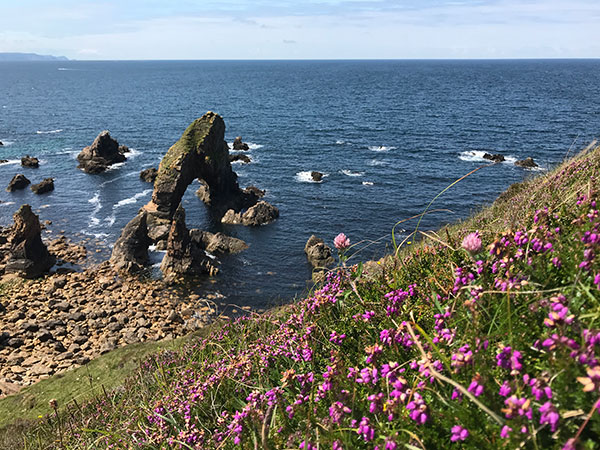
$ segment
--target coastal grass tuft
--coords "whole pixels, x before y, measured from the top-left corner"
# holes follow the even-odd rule
[[[418,244],[408,245],[378,263],[347,265],[348,242],[344,241],[341,267],[330,273],[321,287],[305,299],[266,314],[252,314],[214,327],[203,336],[187,339],[185,345],[151,354],[120,387],[102,392],[88,402],[62,407],[20,433],[29,448],[97,449],[101,448],[186,449],[317,449],[534,448],[594,449],[600,440],[600,289],[600,213],[597,203],[600,190],[600,146],[589,149],[550,172],[510,188],[499,200],[470,219],[436,232],[420,230]]]

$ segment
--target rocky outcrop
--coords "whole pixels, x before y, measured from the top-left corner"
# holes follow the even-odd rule
[[[253,190],[241,190],[237,182],[237,176],[231,167],[228,147],[224,139],[225,133],[225,125],[223,120],[218,114],[208,112],[189,126],[178,141],[170,148],[159,165],[158,172],[154,185],[152,199],[144,208],[149,214],[148,223],[149,235],[155,242],[166,238],[166,232],[188,186],[196,179],[200,180],[201,185],[196,194],[218,216],[222,216],[227,210],[232,209],[236,212],[255,205],[259,198]]]
[[[310,263],[314,269],[326,269],[334,264],[334,259],[332,253],[331,248],[325,244],[323,240],[313,235],[308,240],[305,246],[304,250]]]
[[[183,208],[179,207],[174,215],[169,234],[167,245],[167,250],[160,267],[164,275],[169,278],[184,276],[193,276],[206,274],[215,275],[219,270],[214,266],[202,247],[195,240],[191,239],[190,234],[185,223],[185,212]]]
[[[31,190],[36,194],[43,194],[54,190],[54,179],[52,178],[46,178],[41,182],[37,184],[35,184],[31,186]]]
[[[12,192],[26,188],[31,182],[22,174],[18,174],[13,177],[9,183],[8,188],[7,186],[6,191],[11,192]]]
[[[4,159],[0,159],[0,164],[4,164],[8,162],[8,160]]]
[[[247,151],[250,149],[249,148],[248,144],[244,143],[241,136],[239,136],[234,139],[233,146],[233,150],[243,151]]]
[[[528,168],[534,168],[538,167],[538,166],[531,157],[524,158],[526,159],[516,161],[514,164],[519,167]]]
[[[134,272],[143,270],[148,261],[148,248],[152,241],[148,238],[147,219],[147,213],[142,211],[123,228],[121,235],[115,244],[111,255],[110,262],[117,271]]]
[[[77,157],[79,163],[78,168],[83,169],[86,173],[95,174],[105,171],[110,165],[127,160],[123,153],[123,146],[120,147],[117,141],[111,137],[109,131],[104,130],[98,135],[91,146],[85,147]]]
[[[483,158],[494,162],[501,162],[505,161],[505,157],[501,154],[495,154],[485,153],[483,156]]]
[[[242,240],[228,236],[220,232],[216,234],[196,229],[193,229],[189,231],[190,239],[204,249],[212,254],[237,254],[247,249],[248,245]]]
[[[4,146],[4,145],[2,141],[0,141],[0,146]]]
[[[321,182],[323,178],[323,173],[316,171],[311,171],[311,177],[314,182]]]
[[[152,168],[145,169],[140,172],[140,179],[141,179],[146,182],[150,183],[154,183],[158,173],[157,169],[152,167]]]
[[[241,224],[247,226],[259,226],[268,224],[276,220],[279,216],[279,210],[274,206],[264,201],[259,201],[257,204],[247,209],[247,211],[243,213],[239,212],[236,213],[233,209],[228,210],[221,220],[223,224]]]
[[[243,164],[248,164],[252,162],[251,158],[248,156],[244,154],[232,154],[229,156],[231,164],[232,163],[236,162],[240,162]]]
[[[21,165],[24,167],[34,168],[38,168],[39,166],[39,162],[38,158],[29,156],[30,155],[26,155],[26,156],[21,158]]]
[[[24,278],[34,278],[39,276],[48,271],[55,264],[55,259],[48,251],[46,245],[42,242],[41,235],[41,227],[38,216],[33,213],[29,205],[23,205],[14,215],[14,225],[11,227],[8,238],[8,250],[5,255],[3,264],[5,273],[13,273]]]

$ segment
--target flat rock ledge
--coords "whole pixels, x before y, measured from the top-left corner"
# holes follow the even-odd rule
[[[159,280],[141,280],[135,277],[123,277],[117,274],[107,262],[98,267],[78,273],[56,274],[37,280],[8,284],[0,300],[0,397],[14,393],[15,389],[32,384],[40,380],[82,365],[108,351],[133,343],[176,338],[204,326],[213,320],[217,309],[214,301],[220,294],[208,294],[204,298],[194,294],[181,297],[170,286]]]

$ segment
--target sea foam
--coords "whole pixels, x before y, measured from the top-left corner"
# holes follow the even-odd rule
[[[459,159],[470,162],[477,162],[492,163],[492,161],[487,159],[483,157],[486,153],[492,153],[484,151],[476,150],[470,150],[468,151],[464,151],[459,154]],[[502,163],[513,164],[517,161],[516,157],[509,155],[503,155],[505,159]]]
[[[300,182],[309,183],[322,183],[322,179],[321,181],[316,181],[312,178],[311,171],[300,171],[302,172],[297,172],[295,177],[296,181]],[[323,177],[327,177],[329,175],[327,174],[323,174]]]
[[[369,146],[368,149],[375,152],[385,152],[396,149],[398,147],[392,146],[388,146],[382,145],[380,146]]]
[[[344,169],[344,170],[339,171],[343,174],[350,177],[360,177],[364,175],[364,172],[352,172],[354,171]]]
[[[57,129],[55,130],[42,131],[40,130],[36,131],[36,134],[40,135],[43,134],[54,134],[59,133],[63,131],[63,129]]]

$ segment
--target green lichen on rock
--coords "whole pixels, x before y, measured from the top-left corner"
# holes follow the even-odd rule
[[[211,148],[204,148],[204,143],[207,137],[211,132],[215,123],[225,128],[223,120],[218,114],[208,111],[205,115],[191,123],[180,138],[169,150],[161,162],[159,168],[159,175],[169,170],[177,170],[181,163],[190,152],[199,152],[200,149],[210,152]]]

